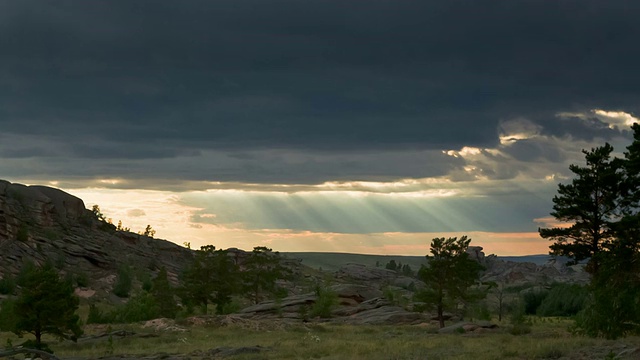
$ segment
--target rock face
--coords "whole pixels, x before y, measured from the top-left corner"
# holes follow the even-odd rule
[[[98,220],[90,210],[86,209],[83,200],[58,189],[42,186],[28,186],[0,181],[0,277],[10,274],[15,275],[24,262],[28,260],[41,264],[49,261],[64,272],[87,275],[94,290],[108,290],[112,283],[97,280],[114,275],[120,265],[127,264],[137,269],[153,272],[163,266],[167,268],[170,277],[176,279],[180,270],[192,257],[192,251],[165,240],[155,239],[129,232],[116,231],[114,226]]]
[[[401,307],[394,305],[389,301],[382,297],[383,292],[370,286],[349,284],[338,284],[328,288],[337,295],[337,304],[332,313],[332,317],[329,321],[337,323],[360,324],[381,324],[392,325],[421,323],[429,318],[424,314],[408,311]],[[278,301],[267,301],[241,310],[239,314],[252,319],[283,318],[292,320],[303,321],[318,299],[315,293],[290,296]]]
[[[422,289],[425,285],[423,282],[415,278],[401,275],[394,271],[376,267],[372,267],[359,264],[354,264],[350,263],[341,267],[335,274],[336,279],[343,281],[360,284],[366,284],[370,287],[374,287],[379,289],[386,286],[392,286],[405,289],[409,288]]]
[[[78,220],[81,215],[86,211],[82,200],[60,190],[41,186],[27,186],[19,184],[14,184],[0,180],[0,240],[17,238],[19,232],[28,225],[40,227],[52,227],[56,225],[67,225]]]
[[[543,265],[537,265],[533,263],[508,261],[500,260],[493,256],[485,258],[485,270],[482,277],[482,281],[493,281],[505,284],[511,286],[541,284],[550,284],[555,282],[574,283],[585,284],[589,282],[589,276],[584,270],[582,266],[567,267],[565,262],[560,259],[553,259]]]

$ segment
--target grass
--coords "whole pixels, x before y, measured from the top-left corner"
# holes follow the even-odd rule
[[[322,324],[299,324],[259,329],[233,325],[221,327],[193,326],[185,332],[158,332],[156,337],[145,337],[113,338],[111,346],[107,338],[86,342],[73,343],[67,342],[51,344],[52,349],[62,358],[74,357],[93,358],[103,356],[111,352],[115,355],[128,354],[142,354],[175,353],[188,354],[220,347],[245,347],[258,345],[269,350],[256,354],[236,355],[233,359],[412,359],[471,359],[476,360],[495,359],[604,359],[610,352],[617,353],[626,348],[640,347],[640,337],[631,337],[617,341],[612,341],[574,336],[566,330],[570,322],[566,320],[555,320],[535,323],[530,334],[519,336],[510,335],[505,329],[483,333],[449,334],[437,334],[435,327],[427,326],[357,326]],[[113,330],[128,330],[139,333],[154,333],[138,325],[114,325]],[[14,345],[21,342],[13,334],[1,333],[0,344],[5,344],[7,338],[11,338]]]

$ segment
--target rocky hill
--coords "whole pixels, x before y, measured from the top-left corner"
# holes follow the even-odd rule
[[[145,269],[152,273],[163,266],[167,268],[170,277],[177,279],[180,270],[192,257],[192,251],[165,240],[157,239],[125,231],[116,231],[114,226],[98,219],[92,211],[88,210],[82,200],[58,189],[42,186],[27,186],[0,180],[0,277],[17,274],[22,265],[28,260],[38,264],[50,261],[64,273],[81,274],[89,277],[94,291],[108,291],[114,280],[118,267],[126,264],[140,271]]]

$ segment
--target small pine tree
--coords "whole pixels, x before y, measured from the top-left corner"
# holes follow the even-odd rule
[[[118,297],[125,298],[129,297],[132,287],[133,278],[132,277],[132,271],[130,267],[125,264],[118,269],[118,273],[116,282],[113,289],[113,293]]]
[[[277,292],[276,281],[283,278],[287,277],[289,273],[288,269],[282,266],[281,261],[280,254],[267,247],[255,247],[246,261],[244,265],[244,273],[243,273],[245,293],[249,296],[254,303],[258,303],[264,294],[269,294],[273,295]]]
[[[21,335],[25,332],[35,335],[35,346],[39,349],[47,349],[42,342],[42,335],[48,333],[63,339],[70,339],[75,341],[82,333],[79,323],[79,317],[75,314],[80,300],[74,294],[74,290],[70,283],[61,280],[55,269],[49,265],[31,268],[21,277],[19,283],[21,291],[14,305],[14,311],[17,321],[13,330],[17,335]]]
[[[155,236],[156,232],[151,226],[152,225],[147,225],[143,234],[145,236],[151,237],[152,238]]]
[[[397,267],[396,261],[392,259],[392,260],[389,261],[385,266],[386,269],[396,271]]]
[[[168,279],[166,268],[162,267],[152,283],[151,293],[158,307],[158,312],[160,316],[171,318],[175,318],[178,308],[174,296],[174,290]]]
[[[434,238],[431,244],[431,256],[427,256],[430,265],[420,268],[419,277],[430,287],[416,295],[419,299],[436,308],[440,327],[444,327],[444,312],[446,308],[456,308],[459,302],[467,302],[476,297],[476,293],[467,290],[478,280],[482,266],[474,260],[469,259],[469,255],[466,251],[471,240],[464,236],[459,239],[455,237],[451,238]]]

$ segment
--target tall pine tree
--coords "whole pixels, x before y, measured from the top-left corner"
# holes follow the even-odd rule
[[[550,246],[551,254],[570,257],[573,263],[588,259],[587,271],[594,275],[598,273],[601,254],[615,241],[614,224],[621,218],[621,206],[622,163],[617,159],[611,159],[612,146],[607,144],[589,151],[584,151],[586,162],[586,167],[571,165],[570,169],[576,176],[569,185],[558,184],[558,194],[553,199],[554,206],[551,214],[556,220],[568,223],[567,226],[539,229],[540,236],[555,242]]]
[[[565,255],[576,261],[589,259],[587,270],[591,273],[590,294],[585,308],[576,318],[577,330],[587,335],[615,338],[631,333],[640,333],[640,125],[634,123],[632,127],[634,140],[627,150],[623,159],[611,158],[612,147],[608,144],[590,151],[585,151],[587,167],[579,167],[572,164],[570,168],[576,176],[570,185],[559,185],[558,195],[553,199],[554,207],[552,214],[559,221],[567,222],[568,226],[549,229],[540,229],[540,236],[556,241],[550,246],[552,255]]]

